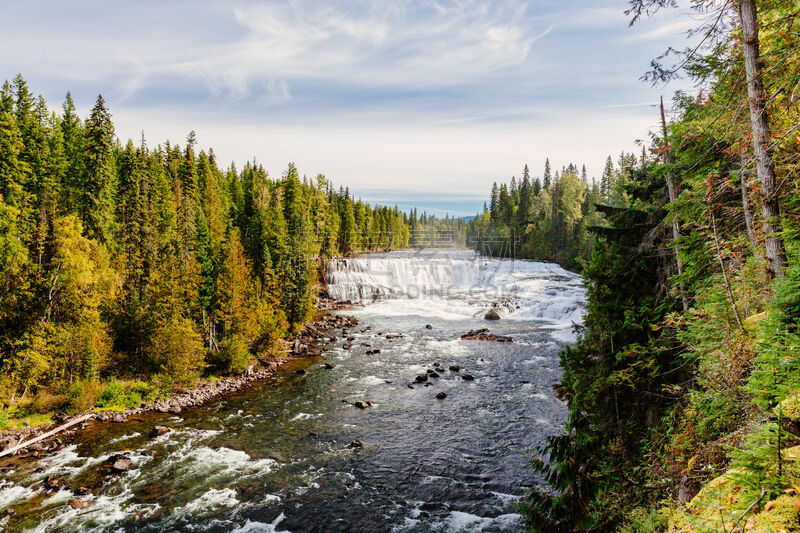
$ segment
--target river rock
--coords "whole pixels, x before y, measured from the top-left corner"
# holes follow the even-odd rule
[[[357,440],[353,440],[348,446],[348,447],[353,449],[358,448],[363,448],[363,444],[361,441]]]
[[[303,375],[307,373],[305,369],[298,369],[293,372],[298,375]]]
[[[431,378],[439,378],[440,376],[437,372],[433,371],[435,372],[431,372],[427,375]]]
[[[351,349],[352,345],[352,343],[350,342],[345,342],[343,345],[343,349],[347,350]]]
[[[366,401],[356,401],[353,405],[358,408],[360,409],[364,409],[368,408],[371,404],[370,402]]]
[[[368,350],[364,353],[367,355],[374,355],[380,353],[380,349],[370,349],[372,350]]]
[[[512,337],[497,335],[488,333],[488,328],[480,328],[482,329],[472,330],[461,336],[461,340],[475,340],[486,341],[509,342],[513,342]]]
[[[46,451],[46,447],[40,442],[36,442],[28,446],[26,449],[31,452],[37,452]]]
[[[154,438],[160,437],[169,433],[173,431],[172,429],[164,426],[155,426],[149,434],[149,437]]]
[[[450,365],[449,368],[449,370],[455,372],[459,372],[460,370],[460,366],[456,365]]]
[[[75,492],[75,494],[82,496],[84,496],[93,495],[93,491],[90,489],[86,487],[79,487]]]
[[[323,366],[326,369],[333,369],[334,367],[334,365],[326,362]]]
[[[426,323],[425,328],[430,330],[434,328],[433,327],[431,324],[427,324]]]
[[[131,469],[132,465],[132,460],[129,456],[122,454],[113,455],[109,458],[109,462],[111,465],[111,470],[116,473],[120,473],[125,472]]]
[[[470,374],[463,374],[462,377],[463,380],[468,381],[474,381],[474,377]]]
[[[415,381],[418,383],[426,382],[428,379],[428,375],[426,374],[420,374],[416,377]]]
[[[48,475],[44,483],[44,486],[47,491],[57,492],[63,489],[69,489],[68,483],[62,480],[58,479],[53,475]]]
[[[501,318],[498,312],[494,309],[490,309],[484,316],[484,319],[489,320],[498,320]]]
[[[440,392],[436,394],[436,399],[437,399],[441,400],[446,398],[447,396],[448,395],[444,392]]]
[[[338,337],[334,335],[335,336],[332,336],[328,339],[332,342],[336,342],[338,339]]]
[[[414,388],[413,384],[409,383],[408,382],[407,387],[410,389],[414,389]]]
[[[71,508],[78,510],[85,509],[91,505],[91,500],[85,500],[77,498],[70,498],[67,503]]]

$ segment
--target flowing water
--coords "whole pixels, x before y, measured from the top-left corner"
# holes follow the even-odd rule
[[[0,511],[11,507],[17,513],[0,521],[6,531],[235,531],[239,532],[372,531],[515,531],[521,527],[515,505],[527,484],[536,482],[525,457],[546,435],[558,432],[565,419],[565,408],[552,394],[551,387],[559,378],[557,351],[572,339],[572,323],[581,320],[584,296],[580,277],[551,264],[480,258],[469,251],[379,253],[329,264],[330,296],[365,304],[345,313],[357,316],[361,324],[327,343],[325,356],[290,361],[276,376],[245,391],[177,415],[146,414],[124,424],[96,424],[79,434],[75,443],[44,459],[0,459]],[[66,504],[73,492],[47,493],[41,484],[51,473],[75,487],[92,487],[95,496],[90,507],[78,511]],[[101,467],[110,454],[131,453],[135,468],[121,475],[110,475]],[[461,334],[482,326],[515,339],[513,343],[459,340]],[[407,384],[438,363],[445,371],[428,386]],[[168,425],[178,431],[155,439],[146,437],[154,425]],[[498,321],[483,320],[484,313],[493,306],[503,318]],[[362,411],[351,404],[359,399],[373,403]],[[356,337],[350,350],[343,349],[344,336]],[[359,450],[347,447],[355,438],[364,444]],[[461,379],[468,372],[475,380]]]

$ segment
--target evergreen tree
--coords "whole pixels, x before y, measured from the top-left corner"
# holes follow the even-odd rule
[[[84,170],[79,207],[80,217],[89,236],[105,243],[111,239],[114,223],[114,196],[115,178],[113,148],[114,132],[110,114],[106,108],[104,99],[100,94],[85,125],[83,149]]]

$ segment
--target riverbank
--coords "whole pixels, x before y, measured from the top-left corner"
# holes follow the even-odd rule
[[[150,412],[178,414],[187,409],[201,406],[224,395],[243,390],[256,382],[273,376],[276,370],[284,364],[297,358],[319,356],[323,353],[315,347],[331,330],[352,328],[359,323],[355,317],[329,314],[333,311],[350,309],[354,306],[348,301],[342,302],[322,296],[317,301],[317,317],[305,324],[302,330],[289,340],[284,341],[285,347],[284,355],[280,357],[258,358],[241,374],[223,377],[211,376],[201,379],[191,387],[176,390],[171,394],[120,412],[100,411],[89,411],[67,416],[59,412],[53,413],[53,422],[32,427],[0,432],[0,453],[4,456],[29,455],[36,457],[55,452],[63,448],[76,433],[87,428],[93,423],[124,423],[132,416]],[[61,427],[65,429],[45,438],[39,438]],[[20,448],[28,442],[32,444]]]

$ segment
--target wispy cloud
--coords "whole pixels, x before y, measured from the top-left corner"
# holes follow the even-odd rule
[[[651,59],[677,40],[691,21],[677,10],[628,28],[622,0],[578,0],[568,3],[552,0],[352,0],[345,2],[317,0],[177,0],[169,3],[137,2],[110,4],[100,11],[92,0],[47,1],[15,2],[3,7],[7,20],[15,20],[0,35],[0,78],[11,78],[19,71],[56,108],[68,88],[85,111],[100,91],[110,104],[119,135],[136,137],[143,128],[152,145],[167,138],[180,142],[190,129],[197,129],[201,145],[214,147],[220,161],[240,161],[256,156],[278,174],[291,159],[310,175],[323,171],[341,183],[359,187],[407,190],[409,198],[392,193],[407,203],[438,191],[437,206],[449,209],[447,195],[471,213],[483,203],[476,197],[455,194],[485,190],[491,181],[519,173],[524,162],[537,169],[548,155],[556,167],[573,161],[587,164],[590,173],[598,173],[607,154],[633,148],[632,139],[644,137],[655,116],[648,107],[662,92],[637,81]]]

